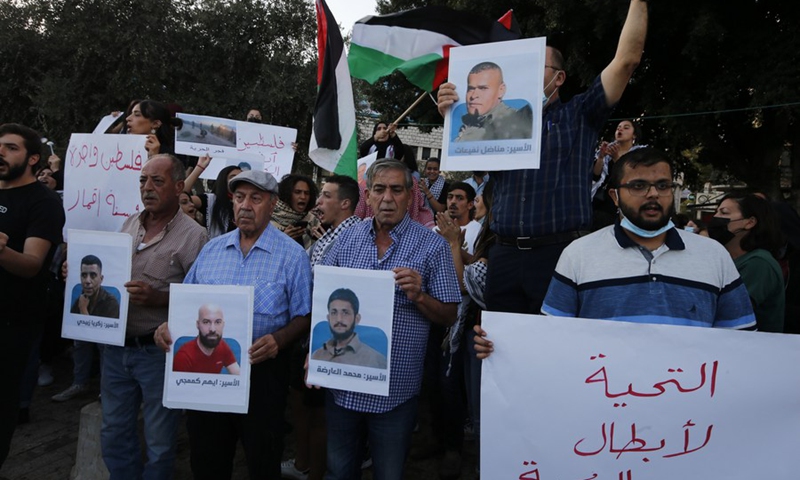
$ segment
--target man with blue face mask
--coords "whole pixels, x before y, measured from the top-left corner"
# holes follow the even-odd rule
[[[616,223],[571,243],[564,251],[559,261],[542,308],[543,313],[550,315],[691,326],[744,329],[755,327],[755,319],[746,289],[727,251],[713,240],[675,228],[671,220],[676,185],[672,181],[672,165],[664,153],[651,148],[642,148],[622,156],[610,179],[610,195],[619,209],[619,218]]]
[[[631,0],[614,58],[594,80],[586,91],[563,103],[559,97],[559,90],[566,80],[565,64],[561,51],[547,46],[544,62],[541,157],[540,168],[493,172],[494,190],[491,230],[497,234],[498,241],[489,254],[486,290],[487,310],[535,314],[539,312],[559,255],[571,241],[588,233],[592,223],[590,178],[594,151],[599,133],[614,107],[620,99],[642,55],[647,27],[647,2],[640,0]],[[438,91],[438,108],[443,115],[458,99],[454,85],[446,82]]]

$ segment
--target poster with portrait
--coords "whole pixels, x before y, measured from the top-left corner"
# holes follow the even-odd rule
[[[215,179],[224,166],[235,165],[243,170],[260,169],[270,173],[279,181],[285,175],[291,172],[294,155],[292,144],[296,140],[297,129],[194,114],[179,113],[177,115],[184,123],[182,128],[176,132],[176,153],[198,156],[209,155],[213,159],[208,168],[202,172],[200,179]]]
[[[249,405],[250,365],[247,352],[252,343],[254,292],[253,286],[235,286],[172,284],[170,290],[168,326],[173,343],[166,357],[164,393],[163,403],[165,407],[217,412],[246,413]]]
[[[124,345],[127,319],[129,296],[123,285],[131,279],[132,239],[129,234],[69,229],[67,233],[68,248],[67,253],[68,272],[63,310],[62,327],[62,337],[71,339],[118,346]]]
[[[797,448],[800,443],[800,337],[795,335],[601,320],[484,312],[481,323],[494,345],[494,353],[482,362],[480,478],[534,480],[560,479],[633,480],[715,479],[735,480],[764,479],[792,479],[797,477]]]
[[[450,49],[449,80],[456,85],[459,101],[451,107],[445,116],[441,169],[447,171],[491,171],[539,168],[541,146],[543,81],[546,46],[545,37],[460,47]]]
[[[357,159],[357,181],[361,190],[366,190],[366,175],[367,171],[372,164],[377,160],[378,151]]]
[[[311,336],[309,350],[308,384],[330,388],[385,396],[389,394],[394,296],[395,288],[393,271],[376,271],[316,265],[314,272],[314,283]]]

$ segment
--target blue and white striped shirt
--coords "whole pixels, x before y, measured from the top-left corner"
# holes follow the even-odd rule
[[[254,306],[253,341],[267,334],[273,333],[287,325],[292,318],[309,314],[311,310],[311,270],[307,254],[299,244],[270,224],[257,240],[246,256],[242,255],[239,229],[217,237],[206,243],[184,280],[184,284],[243,285],[254,286]]]
[[[391,270],[398,267],[414,269],[422,276],[422,291],[444,303],[460,303],[461,295],[451,252],[448,244],[442,237],[414,221],[406,214],[403,220],[390,231],[392,244],[382,258],[378,258],[375,230],[371,219],[355,225],[342,232],[338,240],[320,264],[324,265],[373,270]],[[391,410],[419,393],[422,377],[423,364],[430,326],[429,322],[399,287],[395,287],[393,318],[389,397],[337,390],[332,390],[337,405],[360,412],[381,413]]]

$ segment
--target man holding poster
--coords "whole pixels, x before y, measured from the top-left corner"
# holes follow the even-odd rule
[[[119,318],[119,312],[120,308],[118,300],[104,288],[102,286],[103,279],[102,270],[102,262],[96,255],[87,255],[82,258],[80,267],[81,293],[71,307],[71,313],[76,313],[87,315],[99,316],[109,318]]]
[[[417,413],[417,403],[422,377],[423,361],[431,322],[447,326],[454,324],[461,294],[449,246],[442,237],[411,220],[407,212],[414,179],[401,161],[384,159],[376,162],[367,170],[367,201],[375,213],[373,220],[359,223],[342,232],[339,239],[321,263],[325,265],[372,270],[393,270],[396,284],[394,303],[389,393],[388,397],[331,389],[325,403],[328,434],[328,479],[358,478],[360,474],[361,450],[368,438],[374,465],[374,479],[379,480],[402,480],[405,462]]]
[[[563,103],[559,98],[559,90],[566,80],[564,59],[560,51],[548,46],[545,53],[542,101],[542,122],[540,168],[492,172],[495,181],[492,229],[498,236],[498,244],[491,251],[488,263],[486,294],[488,311],[539,313],[558,256],[571,241],[586,234],[592,224],[591,191],[588,177],[599,132],[623,93],[642,56],[647,28],[648,9],[646,0],[631,0],[626,20],[620,36],[615,56],[586,91]],[[453,83],[444,83],[438,91],[438,107],[443,116],[459,98]]]
[[[197,480],[230,478],[237,443],[240,439],[245,452],[250,478],[280,478],[284,431],[283,426],[288,384],[289,347],[309,331],[311,303],[311,271],[307,254],[299,244],[269,223],[278,198],[278,184],[271,174],[258,170],[243,171],[228,183],[233,196],[233,210],[237,229],[212,239],[201,252],[184,283],[211,285],[250,285],[255,287],[252,344],[248,351],[250,365],[250,394],[247,414],[225,413],[187,410],[187,427],[190,443],[190,459],[193,476]],[[166,351],[173,342],[166,322],[156,332],[156,343]]]

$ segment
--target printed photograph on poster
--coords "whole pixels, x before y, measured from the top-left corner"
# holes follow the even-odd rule
[[[544,37],[461,47],[450,49],[449,80],[456,85],[459,101],[451,107],[445,118],[441,169],[447,171],[494,171],[538,168],[541,148],[541,110],[546,42]]]
[[[368,155],[357,160],[357,180],[359,185],[362,190],[366,190],[366,173],[369,168],[377,159],[377,151]]]
[[[253,287],[173,284],[170,289],[168,327],[173,343],[167,355],[165,368],[164,405],[169,408],[184,408],[194,410],[219,412],[246,413],[248,407],[250,366],[247,352],[251,344],[253,313]]]
[[[395,288],[393,271],[373,271],[317,265],[314,271],[314,284],[311,339],[309,349],[308,383],[329,388],[387,396],[389,392],[394,294]]]
[[[220,158],[212,158],[212,159],[208,166],[201,174],[199,178],[210,180],[216,180],[220,172],[227,167],[237,167],[235,168],[242,171],[253,170],[264,170],[266,166],[264,159],[253,159],[243,160]]]
[[[119,346],[124,345],[129,297],[124,285],[131,277],[132,239],[129,234],[76,230],[68,230],[68,245],[67,254],[68,270],[62,322],[62,337],[72,339]]]
[[[175,153],[198,156],[209,155],[214,159],[208,169],[202,173],[200,179],[215,179],[220,170],[226,166],[244,164],[252,169],[262,169],[271,174],[278,180],[291,171],[294,157],[293,144],[296,140],[297,130],[291,128],[191,114],[180,113],[176,115],[183,120],[184,126],[176,135]],[[218,159],[225,159],[230,162],[219,162]]]

